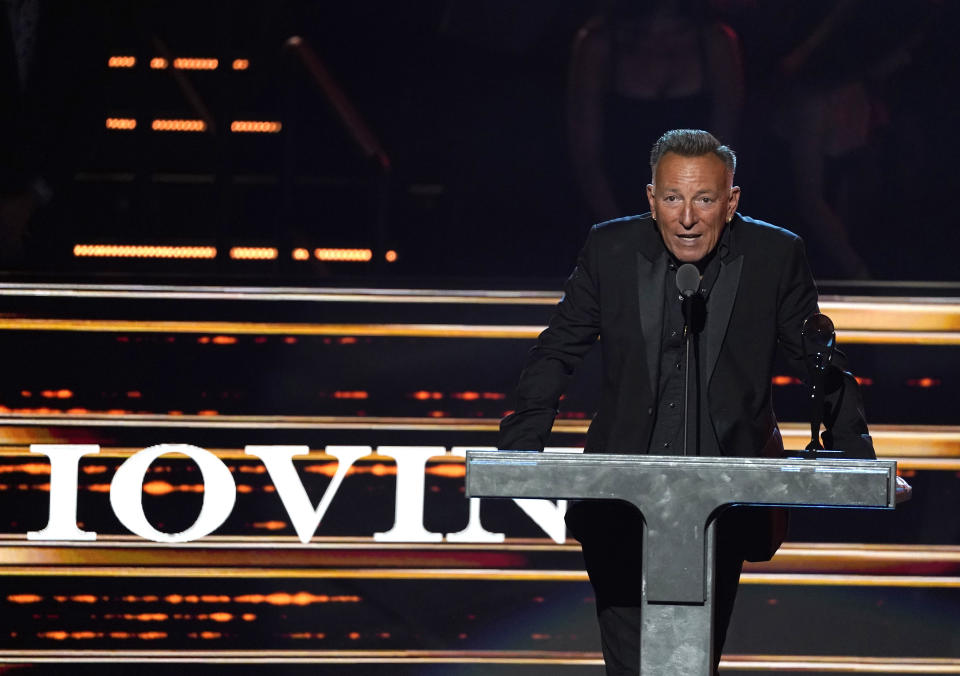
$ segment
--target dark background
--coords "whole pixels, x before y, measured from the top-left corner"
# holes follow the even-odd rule
[[[58,279],[179,277],[187,279],[243,278],[306,283],[374,276],[385,280],[488,279],[490,284],[553,282],[567,275],[592,219],[573,177],[564,114],[571,49],[576,31],[609,4],[588,0],[356,2],[40,2],[35,47],[25,89],[16,90],[9,33],[5,36],[3,126],[4,262],[8,275]],[[857,148],[826,159],[824,191],[875,280],[955,280],[952,261],[956,238],[951,198],[958,186],[953,166],[958,144],[953,129],[956,71],[953,47],[958,6],[948,2],[788,2],[772,0],[716,0],[696,7],[698,21],[725,21],[739,36],[746,87],[743,115],[730,143],[740,156],[741,211],[804,234],[817,279],[842,278],[823,251],[829,244],[804,231],[778,114],[793,91],[845,81],[862,85],[870,101],[869,135]],[[362,154],[303,65],[284,43],[292,34],[304,37],[391,159],[388,172]],[[222,252],[215,262],[78,260],[71,255],[74,243],[215,243]],[[838,28],[799,74],[784,74],[783,58],[839,4],[847,5]],[[293,264],[288,253],[293,246],[357,246],[374,248],[374,261],[366,265]],[[151,132],[151,118],[198,117],[182,82],[194,92],[214,123],[202,134]],[[161,54],[220,58],[217,71],[150,70],[149,59]],[[270,264],[224,260],[226,248],[237,244],[278,246],[280,258]],[[230,134],[233,119],[282,120],[283,132],[270,135]],[[136,117],[136,131],[105,130],[106,117]],[[39,178],[45,194],[15,214],[16,199],[31,193]],[[136,55],[133,69],[107,69],[109,55]],[[251,60],[247,71],[230,70],[234,57]],[[387,248],[399,252],[396,264],[381,263]]]

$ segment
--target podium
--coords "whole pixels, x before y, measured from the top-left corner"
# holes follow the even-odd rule
[[[472,497],[623,500],[638,508],[643,518],[642,613],[640,674],[644,676],[709,676],[714,672],[712,655],[715,530],[714,518],[724,506],[735,505],[877,509],[894,509],[896,502],[896,461],[653,456],[649,455],[543,453],[523,451],[468,451],[466,455],[466,495]]]

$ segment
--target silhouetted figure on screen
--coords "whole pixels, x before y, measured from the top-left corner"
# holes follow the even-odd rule
[[[569,76],[567,114],[569,142],[577,180],[593,219],[603,220],[641,212],[646,208],[642,188],[647,180],[645,164],[649,140],[672,128],[712,128],[723,141],[731,142],[738,120],[743,96],[743,75],[737,36],[730,27],[709,19],[706,3],[693,0],[615,0],[607,11],[588,22],[578,33],[574,43]]]

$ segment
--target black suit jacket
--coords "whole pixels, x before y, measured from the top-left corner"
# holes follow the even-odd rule
[[[617,219],[593,227],[550,323],[528,355],[516,392],[515,411],[501,422],[500,449],[542,450],[547,441],[560,398],[573,371],[599,337],[603,364],[600,405],[588,431],[584,452],[648,454],[657,405],[664,290],[668,256],[654,221],[647,215]],[[708,415],[723,455],[776,457],[784,452],[772,404],[772,377],[776,350],[781,349],[797,376],[806,378],[801,340],[802,321],[818,311],[817,292],[805,256],[802,240],[792,232],[738,214],[728,226],[726,250],[720,262],[720,271],[707,300],[707,323],[700,337]],[[843,450],[851,457],[874,457],[855,378],[844,371],[844,356],[837,353],[827,392],[824,419],[828,431],[824,439],[826,446]]]

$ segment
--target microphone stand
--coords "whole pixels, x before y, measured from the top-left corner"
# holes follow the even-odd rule
[[[695,414],[694,455],[700,455],[701,409],[700,356],[698,334],[702,327],[702,321],[704,313],[703,302],[703,297],[695,291],[684,295],[682,303],[682,310],[684,318],[685,360],[683,433],[683,452],[684,456],[688,455],[690,448],[688,440],[689,418],[690,363],[691,345],[694,357],[693,361],[696,371],[694,377],[694,385],[696,390],[695,401]]]
[[[695,437],[695,451],[699,456],[700,448],[700,404],[699,357],[698,343],[695,336],[702,327],[702,319],[705,311],[702,305],[703,297],[697,294],[700,284],[700,272],[694,264],[686,263],[677,270],[676,284],[682,299],[681,309],[684,317],[685,359],[684,379],[683,450],[684,456],[688,455],[689,449],[688,437],[689,425],[689,399],[691,342],[693,343],[694,359],[697,370],[697,377],[695,383],[697,388],[696,403],[696,415],[697,425]]]

